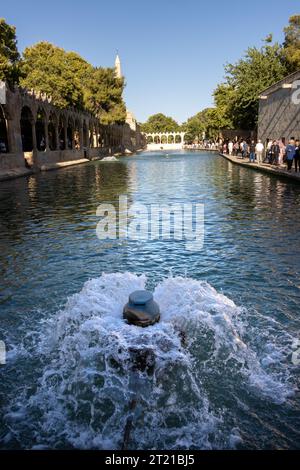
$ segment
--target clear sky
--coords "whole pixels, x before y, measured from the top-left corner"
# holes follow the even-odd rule
[[[287,25],[289,16],[300,13],[300,0],[252,0],[247,2],[239,0],[88,0],[51,0],[47,1],[35,0],[2,0],[0,7],[0,15],[17,28],[18,44],[21,52],[25,47],[42,40],[46,40],[66,49],[76,51],[94,65],[101,66],[112,66],[118,48],[127,84],[125,94],[126,105],[134,113],[139,121],[144,122],[150,114],[162,112],[173,117],[180,122],[204,108],[212,104],[211,92],[224,75],[223,65],[227,62],[235,62],[250,45],[261,46],[261,40],[272,31],[276,40],[283,41],[283,27]]]

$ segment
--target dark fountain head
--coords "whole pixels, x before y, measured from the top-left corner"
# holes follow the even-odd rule
[[[153,296],[151,292],[144,290],[138,290],[130,294],[129,298],[129,302],[124,306],[123,313],[123,318],[126,319],[129,324],[131,324],[144,327],[152,325],[160,320],[160,312],[158,304],[153,300]]]

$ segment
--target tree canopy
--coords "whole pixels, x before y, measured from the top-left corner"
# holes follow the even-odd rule
[[[18,81],[18,68],[19,54],[17,46],[16,31],[15,27],[8,24],[6,22],[3,18],[0,18],[0,80],[6,81],[11,84],[12,84]]]
[[[156,132],[160,133],[167,132],[171,132],[179,130],[180,127],[178,123],[171,117],[167,116],[162,113],[156,113],[158,114],[151,115],[145,123],[140,126],[142,126],[142,130],[143,132],[152,133]]]
[[[300,15],[294,15],[289,18],[289,24],[285,29],[284,27],[285,39],[283,44],[284,48],[284,55],[286,60],[288,71],[293,72],[300,69]]]
[[[278,43],[270,44],[268,38],[260,49],[253,47],[248,48],[244,56],[234,64],[226,64],[225,69],[226,75],[225,82],[217,87],[214,93],[216,107],[220,110],[220,114],[228,121],[226,124],[235,128],[248,129],[253,129],[257,126],[259,97],[262,90],[270,86],[284,77],[288,73],[284,64],[282,48]]]
[[[88,75],[84,89],[84,103],[86,108],[99,118],[103,124],[120,123],[124,122],[126,118],[126,108],[122,98],[122,94],[124,89],[124,78],[116,78],[115,70],[112,68],[94,68]]]
[[[61,108],[65,108],[69,106],[74,106],[78,108],[83,108],[84,104],[83,97],[84,83],[92,69],[92,66],[74,52],[68,52],[47,42],[40,42],[25,49],[23,55],[20,68],[21,72],[20,85],[26,88],[33,89],[42,92],[52,96],[53,104]]]
[[[19,84],[25,88],[45,93],[51,96],[53,104],[61,108],[74,107],[87,110],[96,115],[102,124],[123,123],[126,118],[126,108],[122,96],[125,84],[124,78],[118,78],[113,68],[94,67],[78,54],[74,52],[69,52],[46,41],[42,41],[25,49],[21,58],[17,48],[16,30],[14,26],[8,25],[4,19],[0,19],[0,79],[12,85]]]
[[[124,80],[117,78],[113,68],[96,68],[91,65],[75,52],[68,52],[48,42],[41,42],[25,49],[20,67],[21,73],[20,84],[24,87],[37,90],[51,95],[54,104],[62,109],[71,106],[81,109],[85,109],[96,115],[103,124],[118,123],[124,122],[126,117],[126,110],[122,95],[124,87]]]

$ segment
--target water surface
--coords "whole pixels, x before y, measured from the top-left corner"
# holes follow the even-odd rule
[[[1,366],[1,403],[0,444],[2,448],[120,448],[132,390],[128,350],[133,345],[152,347],[157,357],[155,376],[142,378],[140,405],[135,417],[130,443],[130,448],[299,448],[299,420],[298,367],[292,364],[292,343],[299,333],[300,268],[299,235],[300,184],[233,165],[214,153],[196,152],[143,153],[115,162],[96,162],[0,183],[0,267],[1,271],[0,302],[1,339],[5,341],[8,350],[7,365]],[[96,207],[103,202],[117,204],[119,194],[127,194],[130,203],[157,204],[203,202],[205,209],[205,242],[202,250],[193,252],[185,250],[185,240],[123,240],[101,241],[96,237]],[[121,316],[122,306],[131,290],[143,287],[153,290],[162,307],[162,322],[150,331],[124,325]],[[185,328],[187,343],[181,346],[179,328]]]

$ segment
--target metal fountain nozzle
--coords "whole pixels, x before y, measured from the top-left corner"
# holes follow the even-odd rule
[[[129,295],[129,299],[128,303],[124,306],[123,313],[123,318],[130,324],[143,327],[149,326],[159,321],[160,317],[160,310],[158,305],[153,299],[153,295],[151,292],[144,290],[138,290],[133,292]]]

